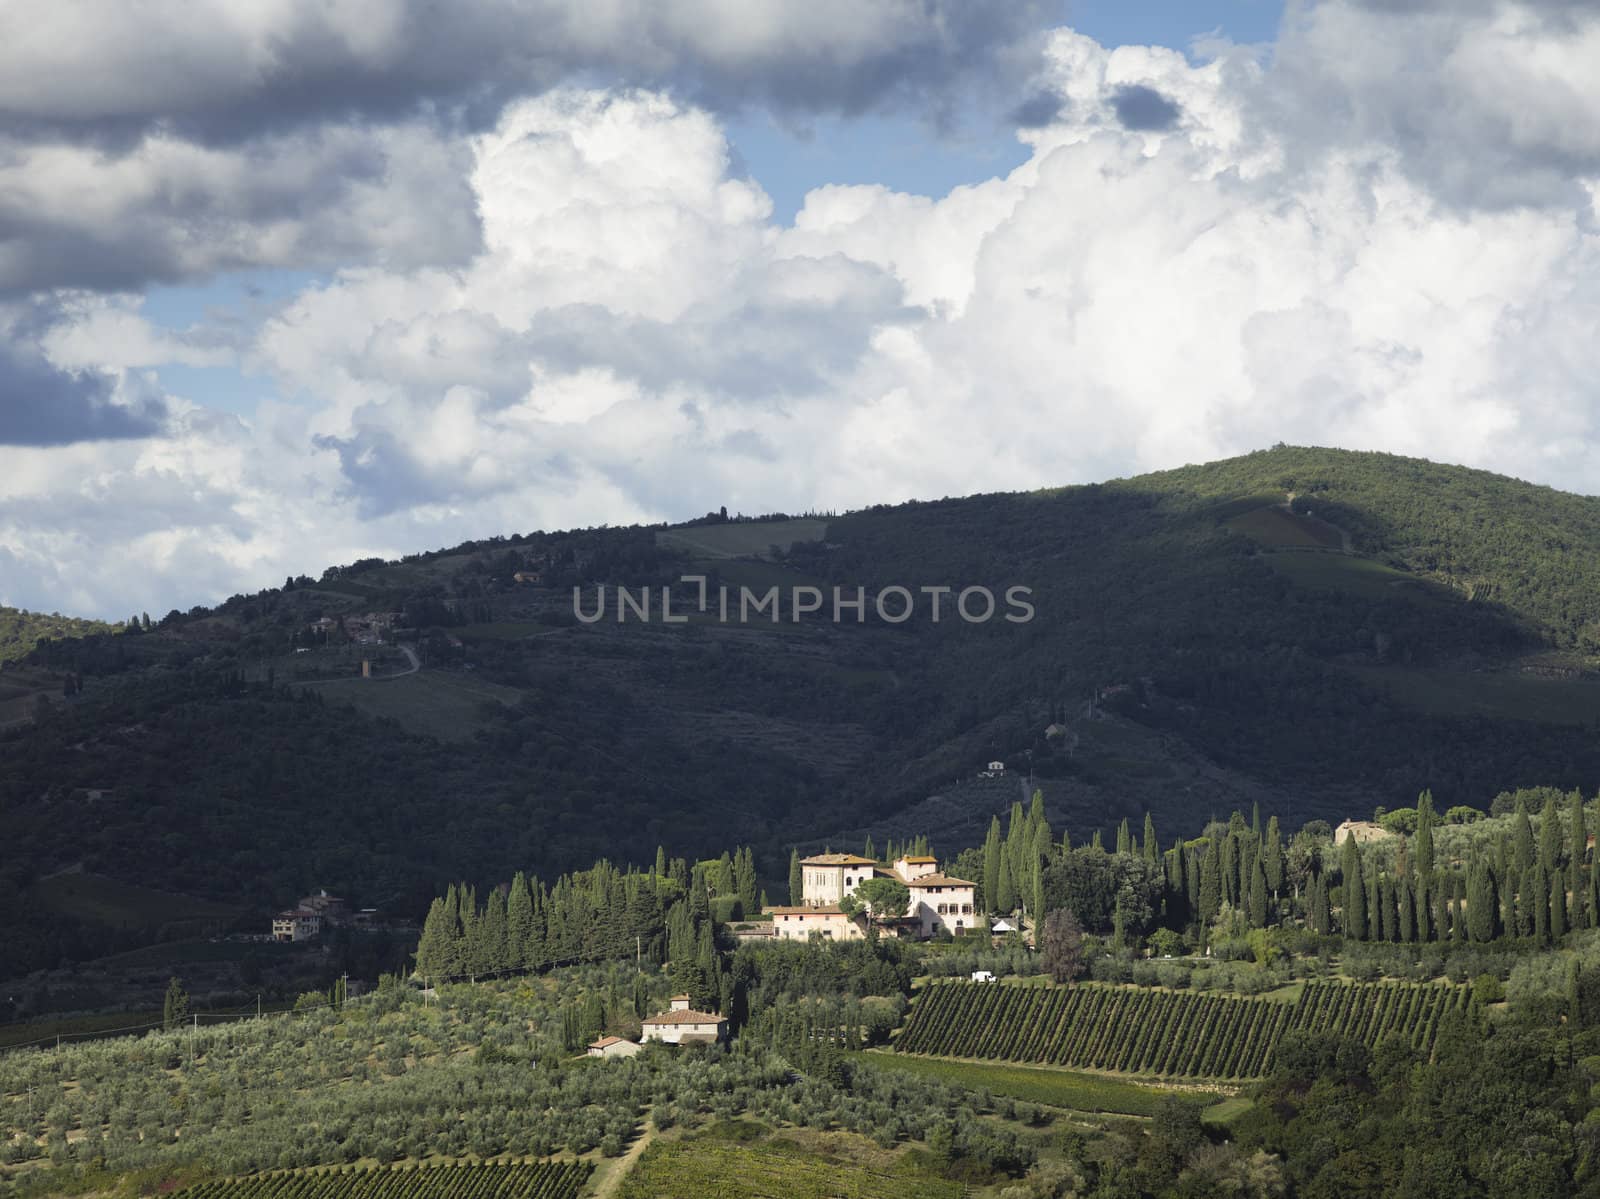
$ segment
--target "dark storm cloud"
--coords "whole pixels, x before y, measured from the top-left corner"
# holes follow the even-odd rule
[[[1065,98],[1056,92],[1044,91],[1034,95],[1024,101],[1009,113],[1011,123],[1023,129],[1039,128],[1051,124],[1061,113],[1065,106]]]
[[[1182,113],[1179,105],[1152,87],[1136,84],[1119,87],[1112,95],[1112,104],[1119,122],[1127,129],[1135,131],[1160,131],[1172,128],[1180,120]]]
[[[130,406],[113,402],[113,380],[102,373],[74,373],[60,370],[32,350],[0,340],[0,446],[55,446],[87,441],[144,437],[159,433],[166,417],[165,407],[158,398],[150,397]]]
[[[127,147],[153,128],[206,144],[235,144],[266,132],[329,121],[392,120],[419,114],[475,127],[489,123],[506,100],[569,82],[671,88],[715,108],[762,104],[805,112],[859,112],[887,102],[944,103],[952,80],[1008,62],[1049,22],[1054,7],[1043,0],[882,0],[864,5],[828,0],[756,13],[736,3],[627,0],[604,6],[573,5],[565,0],[486,0],[457,4],[413,2],[361,11],[286,0],[242,21],[228,18],[247,3],[160,3],[89,18],[56,15],[57,35],[48,43],[24,38],[32,7],[55,8],[58,0],[28,0],[0,17],[0,66],[0,127],[31,140],[51,136]]]

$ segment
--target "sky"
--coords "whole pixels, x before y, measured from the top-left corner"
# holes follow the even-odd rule
[[[804,511],[1097,480],[1216,459],[1285,441],[1424,455],[1593,494],[1600,464],[1600,8],[1583,0],[1079,0],[612,0],[604,5],[535,0],[146,0],[14,0],[0,8],[0,604],[113,618],[209,603],[362,557],[399,555],[499,533],[687,518],[708,511]]]

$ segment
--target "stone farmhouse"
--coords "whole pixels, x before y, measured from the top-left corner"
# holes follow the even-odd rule
[[[671,1044],[725,1042],[730,1031],[727,1017],[691,1009],[688,995],[672,996],[669,1010],[642,1020],[642,1040]]]
[[[640,1052],[642,1045],[624,1038],[615,1036],[604,1036],[587,1046],[587,1057],[612,1058],[632,1056]]]

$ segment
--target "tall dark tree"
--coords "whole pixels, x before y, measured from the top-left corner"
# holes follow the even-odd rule
[[[1055,909],[1046,914],[1040,928],[1039,945],[1043,967],[1057,984],[1070,983],[1081,970],[1083,932],[1075,914],[1069,909]]]

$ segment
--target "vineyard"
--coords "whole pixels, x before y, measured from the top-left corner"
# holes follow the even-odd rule
[[[931,983],[914,1005],[909,1022],[894,1045],[900,1052],[983,1058],[1172,1077],[1251,1078],[1266,1074],[1278,1036],[1288,1029],[1324,1030],[1358,1038],[1371,1045],[1396,1031],[1408,1033],[1413,1047],[1430,1051],[1441,1015],[1452,1007],[1466,1004],[1467,989],[1439,985],[1308,983],[1296,1002],[1088,984],[1067,988],[1024,987],[963,982]]]
[[[590,1163],[546,1161],[529,1164],[458,1163],[451,1165],[381,1168],[332,1167],[209,1181],[177,1192],[184,1199],[575,1199],[591,1172]]]

